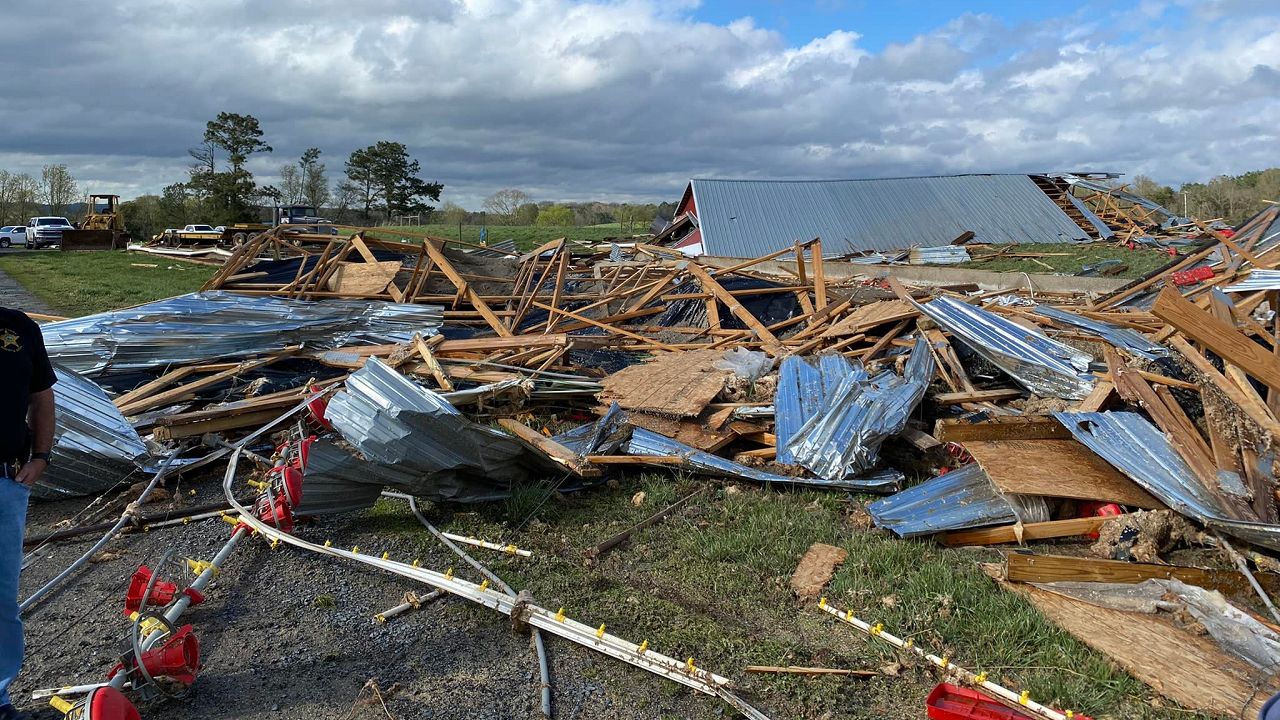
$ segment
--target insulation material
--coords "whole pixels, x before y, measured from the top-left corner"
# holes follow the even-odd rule
[[[1090,373],[1091,355],[1027,329],[997,314],[944,296],[918,307],[931,319],[953,336],[1008,374],[1027,389],[1039,394],[1067,399],[1081,400],[1088,396],[1097,381]]]
[[[951,471],[896,494],[871,503],[867,507],[877,526],[887,528],[901,537],[910,537],[946,531],[1004,524],[1042,522],[1049,520],[1049,510],[1043,498],[1006,495],[999,492],[979,465],[975,463]]]
[[[714,367],[726,353],[722,350],[701,350],[688,352],[670,353],[656,358],[651,362],[626,368],[602,380],[601,401],[616,401],[622,408],[675,417],[696,417],[719,394],[732,372]]]
[[[824,588],[834,575],[836,567],[844,563],[848,556],[848,552],[842,548],[820,543],[814,543],[800,560],[790,580],[790,586],[799,599],[814,599],[820,596]]]
[[[138,469],[150,457],[147,448],[137,433],[98,385],[77,373],[55,365],[56,382],[54,386],[56,425],[52,462],[32,491],[33,497],[51,499],[89,494],[110,488]]]
[[[872,469],[879,460],[878,451],[884,440],[900,432],[934,376],[935,365],[925,340],[918,337],[901,376],[888,370],[868,379],[860,367],[846,376],[831,394],[829,400],[786,441],[789,457],[822,478],[837,480],[862,474]]]

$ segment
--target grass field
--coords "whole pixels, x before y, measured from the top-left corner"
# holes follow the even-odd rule
[[[863,500],[827,492],[778,492],[669,474],[633,474],[616,485],[563,496],[530,489],[508,502],[452,511],[435,507],[427,513],[445,530],[518,545],[535,553],[528,560],[486,552],[479,558],[515,587],[531,590],[538,602],[633,640],[732,678],[775,717],[921,719],[925,697],[939,679],[926,665],[908,660],[895,675],[868,680],[752,675],[741,670],[748,665],[794,665],[877,670],[903,659],[884,645],[845,627],[810,603],[797,602],[788,586],[789,575],[810,543],[821,542],[844,547],[850,555],[827,588],[828,601],[927,647],[1041,701],[1098,718],[1197,718],[1193,712],[1153,706],[1149,689],[1055,626],[1019,597],[1000,589],[977,565],[999,557],[992,551],[945,549],[928,540],[901,540],[859,522]],[[583,551],[708,483],[713,487],[666,521],[642,531],[589,568],[583,561]],[[383,500],[369,514],[388,533],[422,533],[403,503]],[[638,505],[631,502],[638,491],[646,494]]]
[[[513,238],[520,250],[528,250],[548,241],[564,237],[571,241],[596,242],[613,238],[628,237],[615,222],[607,225],[554,227],[532,226],[487,226],[487,243],[497,243]],[[404,229],[419,233],[423,232],[439,237],[474,243],[480,243],[481,226],[463,225],[459,236],[459,226],[437,225],[405,226]],[[399,228],[391,226],[376,228],[379,233],[392,233]],[[647,226],[636,224],[637,233],[647,231]]]
[[[47,304],[55,313],[70,316],[80,316],[128,306],[194,291],[211,277],[215,267],[119,251],[95,252],[61,252],[7,253],[0,256],[0,268]]]
[[[1001,272],[1016,272],[1062,274],[1072,275],[1081,271],[1085,266],[1108,260],[1118,260],[1127,267],[1112,277],[1129,278],[1141,277],[1169,262],[1172,258],[1166,252],[1142,247],[1131,250],[1108,243],[1096,243],[1084,245],[1065,243],[1061,244],[1040,244],[1015,246],[1010,253],[1045,255],[1037,258],[995,258],[988,260],[979,259],[949,267],[980,269]],[[975,258],[981,258],[981,251],[970,251]],[[1008,246],[991,246],[995,251]]]

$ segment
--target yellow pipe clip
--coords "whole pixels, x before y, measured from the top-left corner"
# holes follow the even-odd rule
[[[327,539],[324,543],[323,545],[327,548],[332,547],[332,541]]]
[[[354,554],[358,555],[360,549],[358,545],[352,547],[351,552],[353,554]]]
[[[453,567],[450,567],[446,570],[445,577],[448,580],[452,580],[454,575]]]
[[[53,708],[64,715],[70,713],[75,707],[72,703],[56,695],[50,698],[49,703]]]
[[[565,608],[561,607],[555,616],[555,621],[562,623],[565,621]]]
[[[596,632],[596,638],[603,638],[605,633],[606,625],[602,623]]]
[[[479,587],[480,591],[482,592],[487,590],[489,585],[489,581],[486,577],[482,582]]]
[[[694,674],[696,670],[693,657],[689,657],[686,662],[686,672],[690,674]]]
[[[381,557],[381,559],[385,561],[390,559],[389,558],[389,552],[385,551],[384,552]]]
[[[412,567],[415,568],[420,568],[421,564],[419,559],[414,559],[412,563]]]
[[[1023,690],[1020,695],[1018,701],[1020,705],[1026,706],[1029,701],[1029,691]]]
[[[827,606],[827,600],[825,596],[820,598],[819,602],[818,607],[825,610]]]
[[[644,639],[638,648],[637,651],[638,654],[643,655],[647,650],[649,645],[647,639]]]

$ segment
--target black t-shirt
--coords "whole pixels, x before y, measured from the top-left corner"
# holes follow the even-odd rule
[[[56,378],[46,352],[41,331],[36,323],[20,311],[0,307],[0,463],[26,459],[30,450],[29,430],[26,421],[30,395],[51,388]]]

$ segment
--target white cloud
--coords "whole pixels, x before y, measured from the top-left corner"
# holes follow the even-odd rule
[[[1149,1],[1116,16],[1075,16],[1011,28],[991,16],[962,15],[937,30],[872,52],[860,45],[859,27],[841,28],[795,47],[748,17],[720,26],[693,21],[691,0],[584,2],[564,0],[347,0],[66,2],[51,14],[47,1],[7,0],[6,20],[30,34],[66,35],[82,18],[95,17],[93,34],[78,33],[55,54],[17,53],[0,58],[6,103],[0,106],[0,168],[30,171],[51,160],[66,161],[89,189],[130,194],[156,190],[184,176],[187,148],[198,144],[205,121],[223,110],[256,114],[277,152],[252,163],[265,178],[309,146],[320,146],[335,175],[349,151],[384,138],[405,142],[450,199],[472,206],[497,187],[518,186],[543,199],[675,199],[688,176],[849,177],[941,172],[1101,168],[1151,175],[1172,182],[1274,164],[1280,144],[1266,119],[1280,107],[1280,18],[1267,4],[1233,0],[1189,4]],[[1179,12],[1192,18],[1184,26],[1164,19]]]

